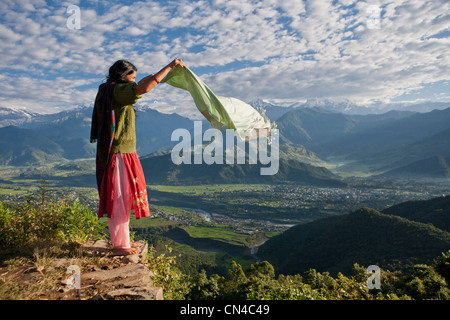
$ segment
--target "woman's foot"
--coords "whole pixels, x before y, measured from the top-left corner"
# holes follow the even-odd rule
[[[113,255],[131,255],[139,253],[139,250],[136,248],[130,247],[132,248],[113,248]]]

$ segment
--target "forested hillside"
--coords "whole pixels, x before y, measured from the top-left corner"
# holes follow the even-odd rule
[[[350,213],[338,216],[324,218],[305,224],[300,224],[273,238],[260,247],[258,254],[262,259],[266,259],[273,264],[278,272],[290,274],[305,272],[311,267],[325,273],[349,272],[354,263],[365,265],[377,265],[382,269],[405,270],[417,263],[429,263],[436,255],[450,248],[450,235],[448,229],[450,197],[445,197],[416,203],[411,202],[392,207],[381,212],[367,208],[362,208]]]

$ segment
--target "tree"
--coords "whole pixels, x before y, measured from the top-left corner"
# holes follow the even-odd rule
[[[443,254],[435,260],[435,268],[438,273],[445,278],[447,285],[450,285],[450,250],[445,253],[441,253]]]
[[[222,280],[220,284],[221,288],[221,297],[225,299],[240,299],[244,298],[241,290],[239,289],[247,282],[247,278],[240,264],[239,264],[234,261],[232,261],[226,275]]]
[[[403,280],[403,288],[406,294],[410,296],[414,299],[450,299],[450,293],[445,280],[433,267],[421,264],[414,266],[412,271],[408,274],[407,274]]]
[[[205,300],[216,299],[219,295],[220,291],[219,284],[221,277],[215,274],[211,275],[209,280],[205,270],[202,270],[201,272],[191,278],[190,290],[188,300]]]

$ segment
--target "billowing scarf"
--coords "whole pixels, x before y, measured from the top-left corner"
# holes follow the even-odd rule
[[[113,102],[113,92],[115,85],[109,81],[100,85],[95,101],[92,118],[90,142],[92,143],[97,142],[96,163],[96,175],[98,190],[100,193],[103,176],[107,166],[115,132],[115,118]]]
[[[247,140],[268,135],[272,125],[269,120],[250,105],[238,99],[230,97],[223,97],[215,95],[209,87],[187,67],[175,66],[161,82],[166,83],[175,87],[186,90],[190,93],[198,109],[209,122],[213,128],[219,129],[224,125],[229,129],[234,130],[238,137],[242,140]]]

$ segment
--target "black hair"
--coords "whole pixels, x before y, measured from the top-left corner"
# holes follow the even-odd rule
[[[108,80],[117,83],[121,83],[125,82],[120,77],[125,76],[131,74],[135,71],[137,71],[137,69],[133,64],[128,61],[124,60],[117,60],[109,69],[109,74],[107,77]]]

